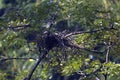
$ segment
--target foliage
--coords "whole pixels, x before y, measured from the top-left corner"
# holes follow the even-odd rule
[[[115,80],[113,79],[120,80],[120,70],[120,0],[0,0],[0,57],[0,80],[19,80],[23,79],[28,75],[35,64],[43,53],[39,52],[39,47],[37,46],[36,39],[40,42],[43,40],[39,38],[44,36],[45,31],[50,31],[53,35],[54,33],[65,35],[70,33],[79,31],[83,33],[79,34],[73,35],[69,37],[71,41],[75,44],[80,45],[81,49],[72,48],[65,46],[60,47],[56,47],[49,51],[49,54],[44,58],[35,71],[32,77],[32,80],[36,80],[40,79],[45,80],[62,80],[66,79],[70,80],[71,76],[73,78],[72,80],[76,79],[78,74],[78,78],[82,80],[95,80],[97,77],[101,80]],[[51,22],[53,26],[49,28]],[[45,45],[43,42],[41,46]],[[7,58],[11,58],[8,61]],[[19,58],[17,59],[11,59],[13,58]],[[23,57],[25,59],[19,59]],[[29,33],[31,35],[28,37]],[[99,52],[92,52],[97,51]]]

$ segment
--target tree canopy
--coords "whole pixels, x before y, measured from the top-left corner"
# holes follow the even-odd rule
[[[0,0],[0,58],[0,80],[120,80],[120,0]]]

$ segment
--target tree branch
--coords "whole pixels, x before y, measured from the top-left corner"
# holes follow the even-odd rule
[[[78,45],[72,44],[68,44],[65,46],[72,48],[81,49],[79,50],[84,50],[94,53],[104,53],[96,50],[91,50],[86,48],[82,48]]]
[[[100,70],[101,72],[102,64],[99,68],[92,72],[88,74],[83,72],[79,72],[78,75],[79,73],[82,77],[83,80],[84,78],[89,76],[94,75],[98,78],[96,75],[96,72],[97,74]]]
[[[109,58],[110,46],[107,47],[106,59],[106,63],[108,63],[109,59]]]
[[[48,51],[44,51],[46,52],[41,56],[40,57],[39,59],[32,69],[28,75],[29,76],[23,79],[25,80],[30,80],[33,74],[37,67],[40,63],[46,56],[48,53]]]
[[[11,26],[7,28],[10,29],[14,31],[16,31],[21,30],[32,26],[30,24],[27,24],[23,25],[19,25],[15,27]]]
[[[86,33],[93,33],[103,30],[108,30],[112,29],[117,30],[114,28],[100,28],[102,29],[98,29],[90,31],[83,31],[73,32],[68,34],[64,36],[66,38],[71,36],[74,35]]]
[[[8,60],[20,59],[29,60],[30,59],[37,60],[34,58],[2,58],[4,59],[0,59],[0,63],[3,62],[7,61]]]
[[[29,24],[26,24],[24,25],[13,26],[5,27],[0,28],[0,31],[5,31],[3,30],[9,29],[15,31],[21,30],[31,27],[31,25]]]
[[[107,46],[107,44],[106,43],[107,47],[106,59],[106,63],[110,62],[109,61],[109,54],[111,45],[109,41]],[[108,74],[106,73],[104,74],[103,74],[105,78],[105,80],[109,79],[108,78]],[[108,66],[107,69],[108,71]]]

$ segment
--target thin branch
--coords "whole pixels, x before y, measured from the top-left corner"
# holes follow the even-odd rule
[[[0,62],[4,62],[8,60],[20,59],[21,61],[21,59],[26,60],[27,60],[31,59],[36,60],[35,58],[2,58],[4,59],[0,59]]]
[[[102,67],[102,66],[101,64],[100,68],[96,69],[95,71],[85,75],[90,76],[91,74],[95,74],[100,71],[101,71]]]
[[[110,62],[109,61],[109,55],[110,49],[111,45],[110,47],[110,41],[107,46],[107,50],[106,57],[106,63]],[[107,80],[108,76],[107,75],[109,74],[106,73],[104,74],[103,74],[105,78],[105,80]],[[108,68],[107,67],[107,69],[108,69]]]
[[[108,30],[112,29],[117,30],[114,28],[100,28],[102,29],[98,29],[90,31],[83,31],[73,32],[68,34],[64,36],[66,38],[71,36],[74,35],[86,33],[93,33],[103,30]]]
[[[41,56],[40,57],[36,64],[35,64],[33,68],[28,75],[29,76],[24,79],[25,80],[31,80],[31,78],[33,74],[37,67],[40,63],[46,56],[48,53],[48,51],[44,51],[46,52]]]
[[[11,29],[15,31],[24,29],[32,26],[29,24],[24,24],[26,25],[22,25],[14,27],[12,26],[8,27],[8,29]]]
[[[110,46],[107,47],[106,59],[106,63],[108,63],[109,59],[109,58]]]
[[[30,24],[27,24],[23,25],[19,25],[14,27],[12,26],[6,27],[2,27],[0,30],[1,31],[5,31],[3,30],[9,29],[15,31],[21,30],[31,27],[31,25]]]
[[[65,38],[68,37],[72,36],[73,35],[81,34],[86,33],[92,33],[97,32],[102,30],[104,29],[100,29],[96,30],[90,31],[85,31],[73,32],[66,35],[65,34]]]
[[[88,74],[83,72],[77,73],[80,74],[82,77],[83,75],[83,78],[93,75],[94,75],[98,78],[96,75],[97,72],[98,74],[99,70],[100,72],[102,68],[102,64],[99,68],[92,72]]]
[[[99,78],[96,74],[95,76],[95,80],[100,80],[100,76]]]
[[[70,44],[66,45],[67,47],[74,48],[82,50],[84,50],[94,53],[104,53],[96,50],[91,50],[86,48],[82,48],[78,45],[73,44]]]
[[[93,74],[95,75],[95,80],[100,80],[100,76],[97,75],[97,74]]]

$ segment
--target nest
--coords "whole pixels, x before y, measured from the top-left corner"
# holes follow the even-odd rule
[[[67,38],[64,37],[64,36],[57,33],[51,34],[53,33],[49,33],[47,32],[44,36],[37,41],[39,49],[40,51],[41,49],[44,50],[42,49],[49,51],[53,49],[55,47],[61,47],[65,46],[70,47],[71,43],[71,40]]]

